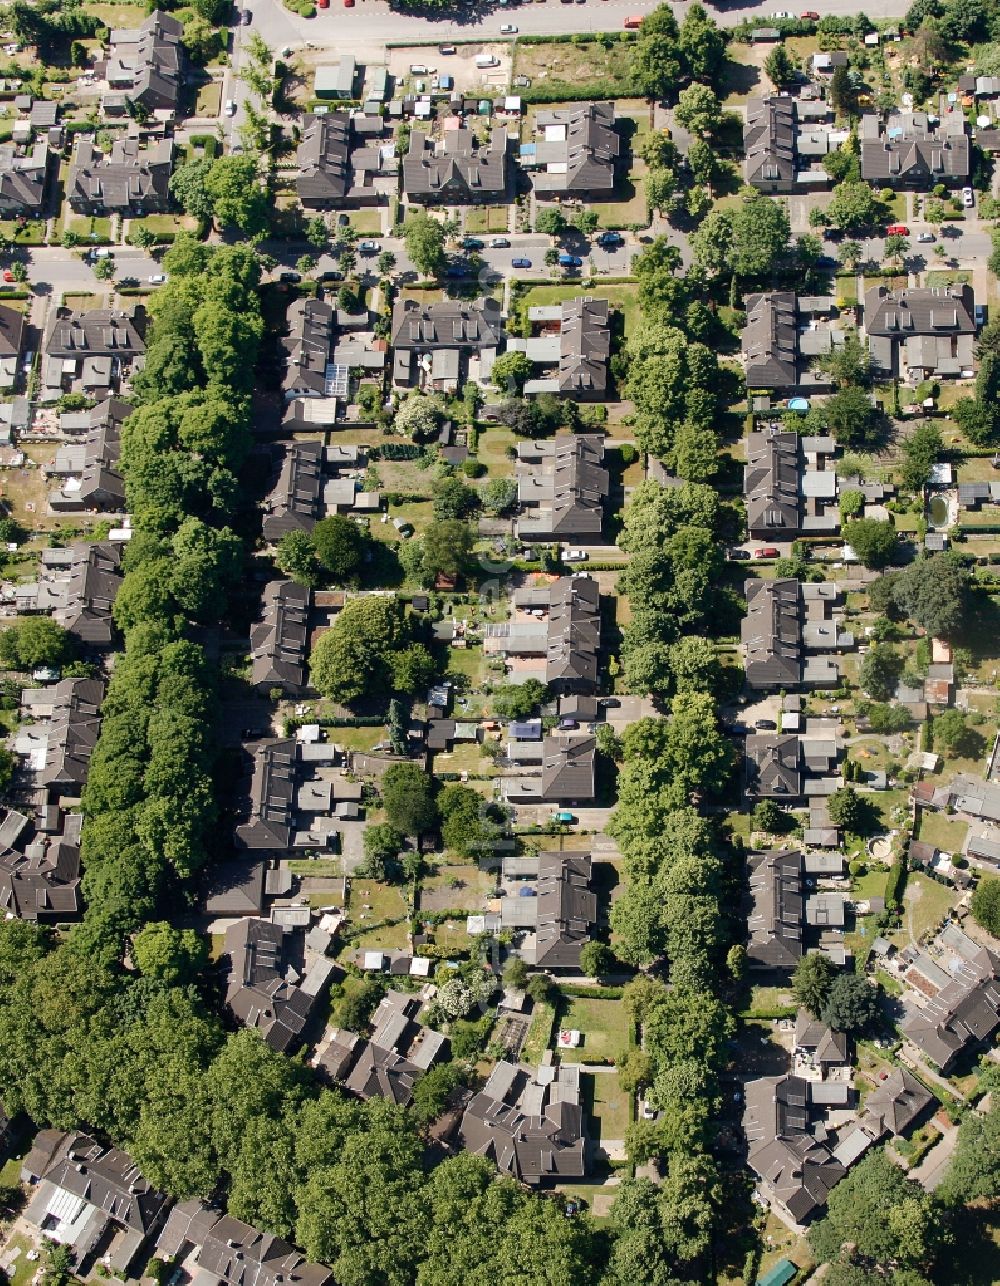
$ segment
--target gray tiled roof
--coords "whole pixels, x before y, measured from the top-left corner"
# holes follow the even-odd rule
[[[532,169],[532,185],[536,193],[595,194],[611,194],[615,179],[615,162],[619,155],[620,142],[614,126],[614,104],[607,102],[589,102],[553,110],[540,109],[535,116],[535,150]]]
[[[192,1199],[174,1207],[157,1242],[158,1253],[167,1260],[186,1259],[190,1253],[197,1268],[195,1276],[200,1286],[324,1286],[331,1276],[329,1269],[321,1265],[306,1262],[301,1254],[285,1241],[267,1232],[263,1232],[228,1215],[224,1216],[202,1202]]]
[[[590,939],[591,930],[597,919],[597,897],[590,891],[591,859],[588,854],[543,852],[539,855],[535,965],[540,968],[579,969],[581,949]]]
[[[141,103],[148,111],[177,109],[183,77],[184,59],[182,22],[169,14],[155,9],[138,29],[113,29],[110,36],[111,51],[107,62],[106,75],[112,90],[123,91],[129,101]]]
[[[604,393],[607,386],[607,375],[610,352],[609,305],[606,299],[578,298],[563,302],[560,330],[559,387],[560,393],[584,396]]]
[[[903,1020],[902,1031],[946,1074],[960,1053],[971,1046],[989,1041],[1000,1027],[1000,955],[982,947],[935,996],[919,1009],[914,1008]]]
[[[261,619],[251,630],[251,682],[255,687],[268,688],[277,686],[293,696],[302,690],[306,682],[306,654],[308,635],[310,592],[308,588],[290,580],[271,581],[266,587],[262,596]]]
[[[795,185],[796,163],[796,131],[793,102],[789,98],[773,96],[762,99],[753,99],[748,102],[744,138],[744,178],[747,183],[766,190],[790,189]]]
[[[794,388],[797,382],[798,335],[796,298],[793,292],[770,292],[750,295],[746,301],[747,321],[742,333],[741,344],[748,388],[759,389],[785,390]]]
[[[107,154],[98,149],[93,139],[81,137],[76,141],[66,186],[67,200],[74,210],[85,213],[139,214],[167,210],[169,203],[169,182],[172,165],[173,142],[169,139],[161,139],[144,148],[136,137],[117,138]]]
[[[264,537],[274,544],[290,531],[310,532],[324,512],[322,493],[322,441],[307,440],[293,444],[285,450],[278,480],[267,500],[267,511],[263,523]]]
[[[391,347],[408,351],[427,352],[439,349],[478,350],[497,347],[503,335],[501,305],[496,299],[486,296],[470,301],[447,299],[425,305],[414,299],[399,299],[393,308]]]
[[[409,198],[421,201],[457,203],[486,199],[505,200],[507,187],[507,135],[503,128],[493,129],[489,145],[476,147],[474,131],[464,126],[445,131],[442,142],[436,148],[424,133],[418,130],[411,131],[409,149],[403,160],[403,190]]]
[[[44,200],[50,154],[46,141],[39,141],[25,154],[20,153],[15,144],[0,145],[0,211],[7,213],[33,213],[41,210]]]
[[[295,788],[295,741],[285,739],[266,743],[258,748],[255,754],[249,800],[250,807],[247,821],[237,826],[236,835],[238,847],[262,850],[286,850],[291,846]]]
[[[809,1117],[809,1083],[795,1076],[757,1078],[746,1084],[746,1105],[743,1122],[748,1144],[748,1163],[797,1221],[804,1220],[825,1204],[831,1191],[847,1171],[833,1156],[827,1146],[813,1138]]]
[[[600,540],[603,521],[603,506],[609,490],[609,472],[603,467],[604,445],[601,436],[581,434],[534,442],[518,442],[516,472],[520,513],[517,530],[522,539],[581,538],[590,537]]]
[[[334,331],[334,309],[326,302],[311,298],[298,298],[289,307],[287,317],[290,334],[280,341],[287,365],[283,385],[286,397],[308,395],[323,396],[326,388],[326,372],[330,357]]]
[[[746,679],[752,689],[795,687],[802,679],[802,611],[798,581],[791,579],[766,580],[754,578],[745,582],[744,590],[747,601],[747,613],[741,624],[741,638],[745,654]]]
[[[802,955],[802,932],[804,909],[802,886],[802,855],[795,850],[773,850],[751,855],[748,862],[750,906],[748,916],[748,959],[752,966],[770,968],[792,968]]]
[[[747,435],[747,464],[744,471],[744,490],[748,527],[751,532],[782,537],[793,535],[798,531],[800,522],[799,495],[799,441],[797,435],[789,432],[755,433]]]
[[[300,1040],[317,998],[287,978],[288,964],[285,958],[285,932],[281,925],[254,918],[246,918],[229,927],[225,935],[225,954],[230,958],[230,973],[226,1001],[234,1016],[247,1027],[258,1030],[269,1047],[281,1051],[288,1050]]]
[[[928,189],[938,182],[964,182],[970,174],[971,144],[961,113],[955,113],[945,122],[934,125],[923,112],[893,112],[883,127],[877,116],[869,115],[863,118],[861,133],[861,175],[868,182],[919,186]]]
[[[46,333],[45,352],[49,358],[75,359],[105,356],[128,362],[145,351],[146,312],[143,305],[138,304],[129,309],[94,309],[80,314],[61,307],[56,311]]]

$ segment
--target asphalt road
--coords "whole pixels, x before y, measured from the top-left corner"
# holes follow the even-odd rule
[[[98,282],[91,265],[84,260],[80,252],[56,247],[43,247],[29,250],[26,256],[29,281],[34,285],[49,286],[58,303],[58,296],[67,291],[107,289],[107,283]],[[118,246],[114,248],[117,279],[130,276],[145,282],[149,276],[163,271],[158,262],[143,251],[129,247]]]

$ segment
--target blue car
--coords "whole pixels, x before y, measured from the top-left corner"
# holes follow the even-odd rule
[[[577,268],[582,266],[582,260],[580,257],[568,254],[560,254],[558,262],[560,267],[570,267]]]
[[[450,278],[460,278],[467,276],[468,270],[466,266],[458,264],[452,264],[447,267],[445,275]]]
[[[524,269],[532,267],[532,260],[525,258],[516,258],[511,260],[513,268],[517,268]]]
[[[624,238],[618,233],[613,231],[609,231],[598,236],[596,240],[598,245],[605,248],[611,248],[620,246],[624,244]]]
[[[464,250],[480,250],[484,248],[484,242],[480,239],[470,236],[466,236],[461,243]]]

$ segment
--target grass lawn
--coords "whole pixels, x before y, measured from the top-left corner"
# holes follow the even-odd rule
[[[348,727],[332,728],[328,729],[328,737],[331,742],[346,749],[364,752],[370,751],[384,736],[385,729],[381,726],[356,728]]]
[[[481,646],[464,648],[450,648],[446,674],[451,677],[464,679],[464,688],[475,690],[481,686],[485,673],[485,659]],[[477,765],[480,763],[477,748]]]
[[[488,872],[480,871],[476,865],[457,862],[439,865],[434,875],[425,877],[422,882],[419,903],[421,911],[444,911],[453,909],[474,912],[481,911],[485,899],[493,893],[496,884],[495,877]]]
[[[921,810],[918,838],[922,841],[933,844],[944,852],[959,853],[968,833],[968,823],[952,819],[943,814],[927,810]]]
[[[534,83],[558,92],[569,102],[583,99],[627,96],[633,89],[631,68],[634,45],[630,42],[615,43],[609,50],[596,39],[585,43],[544,42],[530,45],[515,44],[513,71],[516,75],[528,75]]]
[[[596,999],[565,995],[559,1009],[559,1028],[580,1030],[583,1038],[579,1048],[565,1051],[565,1057],[585,1063],[607,1063],[632,1044],[633,1036],[625,1006],[618,1000]]]
[[[28,1286],[38,1269],[38,1261],[29,1261],[26,1257],[27,1253],[33,1249],[33,1243],[24,1233],[19,1233],[10,1238],[5,1248],[4,1255],[8,1256],[15,1250],[21,1251],[6,1275],[9,1286]]]
[[[601,226],[605,228],[620,228],[633,224],[643,227],[649,226],[649,218],[645,190],[645,175],[646,167],[642,161],[634,161],[628,176],[617,184],[614,192],[615,200],[596,203],[591,207],[599,214]]]
[[[585,293],[589,296],[606,299],[612,307],[621,310],[624,316],[624,327],[626,335],[630,333],[638,319],[639,314],[638,295],[638,285],[622,284],[602,286],[599,282],[592,286],[588,284]],[[561,303],[565,300],[575,298],[581,293],[579,285],[532,286],[521,298],[525,307],[543,306]]]
[[[311,876],[319,878],[339,877],[342,873],[342,862],[338,859],[320,859],[310,860],[306,859],[290,860],[287,865],[291,873],[302,876]]]
[[[504,426],[497,425],[479,430],[477,452],[477,457],[488,469],[490,478],[504,476],[512,476],[514,464],[507,454],[509,448],[515,447],[516,439],[512,431]],[[535,289],[545,290],[558,288],[540,287]]]
[[[211,80],[200,86],[195,104],[194,115],[200,118],[219,117],[221,109],[222,81]]]
[[[904,896],[905,909],[902,928],[888,936],[898,947],[912,941],[916,942],[926,933],[940,924],[954,904],[957,894],[948,886],[939,884],[920,872],[911,872],[908,876]]]
[[[456,743],[452,752],[435,754],[435,772],[467,772],[473,776],[495,777],[500,771],[490,758],[481,754],[480,744],[472,742]]]
[[[530,1066],[537,1066],[549,1044],[556,1012],[552,1005],[544,1003],[535,1005],[529,1030],[521,1054],[521,1061]]]
[[[380,235],[382,230],[382,222],[381,211],[377,208],[354,210],[349,212],[349,224],[358,233],[364,235]]]
[[[969,271],[930,270],[925,275],[925,282],[928,287],[943,287],[955,284],[971,284],[973,274]]]
[[[748,1012],[750,1016],[758,1015],[765,1018],[770,1018],[777,1010],[787,1010],[790,1014],[794,1013],[796,1007],[790,989],[786,987],[777,987],[754,985],[751,990],[751,998]]]
[[[111,218],[91,217],[73,214],[67,205],[67,211],[63,227],[76,233],[82,238],[96,244],[109,244],[111,240]]]
[[[138,228],[144,228],[154,234],[175,234],[181,231],[194,231],[197,227],[197,220],[186,215],[152,214],[139,219],[129,220],[130,232]]]
[[[589,1126],[591,1138],[606,1145],[609,1141],[622,1141],[630,1121],[631,1104],[630,1097],[622,1089],[619,1083],[617,1072],[611,1073],[586,1073],[581,1076],[581,1094],[586,1115],[590,1117]]]
[[[388,920],[399,920],[400,924],[384,926],[353,940],[353,946],[367,946],[400,947],[406,944],[408,932],[407,907],[401,888],[372,880],[352,880],[347,905],[348,913],[352,926],[368,922],[379,925]]]
[[[469,209],[466,213],[464,229],[467,234],[503,234],[509,231],[509,209],[504,206],[487,206]]]
[[[29,220],[19,227],[15,220],[1,220],[0,226],[5,236],[12,238],[17,245],[42,245],[45,241],[46,225],[44,220]]]

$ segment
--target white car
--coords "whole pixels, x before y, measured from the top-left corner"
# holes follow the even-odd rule
[[[167,274],[160,273],[150,275],[148,279],[148,284],[157,285],[165,283],[168,279]]]
[[[776,11],[771,14],[771,18],[775,20],[794,20],[795,16],[794,14],[788,11]]]
[[[936,237],[934,233],[928,232],[922,232],[917,235],[916,239],[918,243],[932,243],[936,241]]]
[[[225,112],[227,116],[231,117],[235,115],[237,108],[235,100],[230,99],[226,101],[225,108]]]
[[[589,556],[586,551],[579,549],[568,549],[563,552],[562,558],[563,562],[569,563],[574,562],[583,562],[588,561]]]
[[[518,34],[518,27],[515,25],[507,23],[509,24],[503,24],[500,29],[501,34]]]
[[[974,190],[970,187],[964,187],[961,192],[962,202],[964,207],[969,208],[973,207],[975,201]]]

